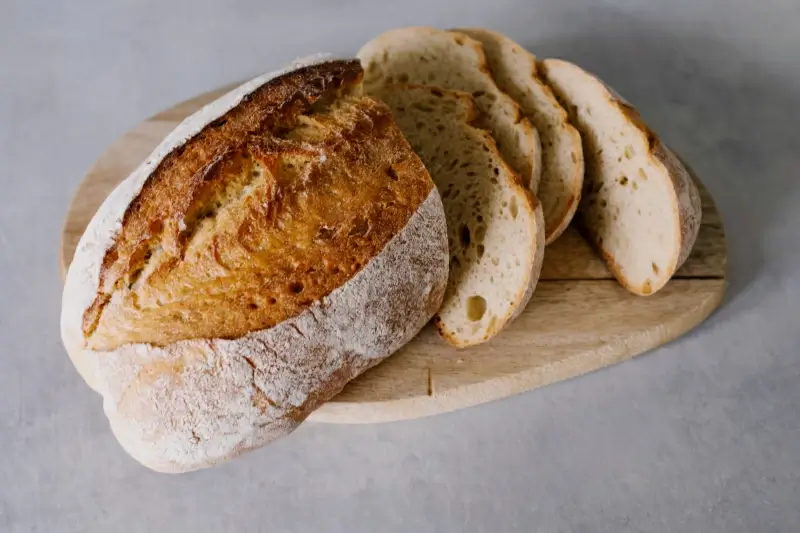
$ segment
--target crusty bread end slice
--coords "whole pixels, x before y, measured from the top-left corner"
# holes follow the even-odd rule
[[[533,191],[537,191],[541,175],[541,147],[538,133],[514,100],[498,88],[494,81],[481,43],[464,35],[428,27],[408,27],[385,32],[362,47],[358,53],[365,70],[365,87],[397,82],[433,85],[469,93],[473,96],[481,113],[481,126],[490,130],[503,157]]]
[[[502,158],[491,135],[473,125],[477,115],[474,100],[466,93],[419,85],[389,84],[372,88],[370,94],[384,100],[393,111],[397,123],[429,171],[442,197],[447,221],[450,256],[450,273],[443,303],[435,321],[441,335],[452,344],[463,347],[484,342],[496,334],[523,310],[532,294],[540,273],[544,251],[544,226],[541,206]]]
[[[543,75],[559,99],[565,106],[583,138],[586,172],[579,214],[581,226],[590,241],[602,254],[610,269],[624,287],[637,295],[650,295],[662,288],[688,256],[696,239],[701,219],[700,197],[692,179],[678,159],[645,124],[637,110],[596,77],[573,64],[565,61],[551,59],[543,61]]]
[[[580,134],[569,122],[568,116],[549,88],[539,77],[536,57],[510,38],[502,34],[481,28],[460,28],[455,30],[481,42],[497,85],[515,100],[538,131],[542,149],[542,172],[537,196],[542,204],[545,222],[546,243],[550,244],[558,238],[568,226],[576,212],[580,197],[584,173],[584,163]]]

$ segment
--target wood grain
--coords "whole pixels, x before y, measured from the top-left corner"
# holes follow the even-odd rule
[[[723,225],[710,195],[695,176],[702,196],[703,219],[695,248],[679,272],[660,292],[648,297],[633,296],[618,285],[604,264],[575,229],[570,227],[560,239],[547,248],[541,278],[530,304],[516,321],[490,342],[461,351],[444,344],[430,327],[388,360],[350,383],[342,393],[311,415],[312,420],[341,423],[363,423],[413,418],[445,412],[498,399],[589,372],[630,358],[673,340],[699,324],[720,304],[724,293],[727,256]],[[85,228],[102,201],[182,119],[234,86],[231,86],[190,99],[145,121],[112,144],[94,164],[76,192],[66,218],[62,234],[60,262],[62,278]]]

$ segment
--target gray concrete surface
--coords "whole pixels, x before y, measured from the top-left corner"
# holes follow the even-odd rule
[[[76,1],[0,0],[0,339],[0,532],[249,532],[272,531],[502,532],[507,531],[619,532],[791,532],[800,530],[800,141],[797,130],[800,105],[800,7],[797,1],[693,0],[658,2],[641,0],[540,2],[505,0],[456,2],[343,0],[306,2],[107,0]],[[128,458],[110,435],[98,397],[82,383],[61,348],[58,332],[60,288],[57,265],[59,232],[70,196],[87,168],[111,141],[145,117],[196,93],[276,67],[299,55],[325,50],[345,55],[385,28],[410,24],[485,25],[508,33],[540,54],[573,59],[601,75],[638,106],[656,129],[693,164],[717,199],[730,241],[730,292],[722,309],[692,334],[630,362],[511,399],[424,420],[358,427],[307,424],[288,439],[219,468],[177,477],[153,474]]]

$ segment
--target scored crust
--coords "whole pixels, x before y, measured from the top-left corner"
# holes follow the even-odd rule
[[[218,119],[248,100],[263,86],[281,84],[289,77],[306,76],[309,85],[320,82],[314,72],[339,69],[337,76],[361,70],[357,61],[320,61],[261,76],[228,93],[183,121],[154,151],[151,156],[111,193],[93,218],[80,241],[65,281],[61,320],[62,338],[72,361],[88,385],[103,396],[105,412],[120,443],[135,458],[156,471],[180,472],[209,466],[266,443],[292,430],[315,408],[341,390],[345,383],[398,349],[418,332],[440,306],[447,278],[447,242],[442,201],[421,163],[401,135],[392,137],[409,168],[397,173],[412,172],[427,184],[403,223],[350,278],[327,294],[301,308],[281,322],[233,336],[201,335],[165,343],[123,342],[104,351],[88,347],[83,328],[83,313],[95,302],[105,256],[124,232],[125,217],[159,164]],[[382,127],[399,131],[390,119]],[[398,179],[395,172],[387,171],[391,180]],[[349,139],[353,144],[370,140]]]

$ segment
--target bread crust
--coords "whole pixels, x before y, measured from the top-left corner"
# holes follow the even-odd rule
[[[326,64],[321,60],[261,76],[237,88],[183,121],[154,151],[152,155],[110,194],[90,223],[80,241],[66,277],[61,314],[62,339],[75,366],[88,385],[103,396],[104,409],[116,437],[129,454],[148,467],[161,472],[183,472],[214,465],[293,431],[314,409],[340,391],[346,383],[408,342],[437,311],[445,290],[448,268],[447,234],[440,196],[432,184],[404,226],[351,278],[300,313],[274,326],[229,339],[211,337],[189,339],[158,346],[145,342],[127,343],[107,351],[91,350],[83,331],[83,314],[93,303],[100,285],[103,261],[124,227],[124,217],[161,161],[260,88],[284,75]],[[404,140],[409,157],[417,158]]]
[[[187,340],[161,348],[138,344],[126,345],[112,352],[91,354],[101,383],[104,409],[116,438],[130,455],[153,470],[174,474],[212,466],[264,445],[293,431],[312,411],[341,391],[345,384],[410,341],[437,310],[444,294],[448,264],[446,233],[440,197],[433,189],[403,230],[355,277],[300,315],[267,329],[232,340]]]

